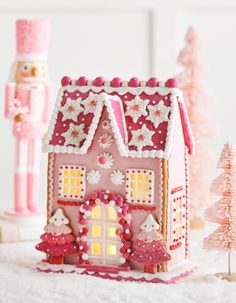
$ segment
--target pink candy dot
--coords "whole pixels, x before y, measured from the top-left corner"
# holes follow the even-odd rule
[[[168,79],[165,83],[165,86],[171,88],[178,87],[178,83],[177,79],[173,78]]]
[[[61,84],[62,86],[66,86],[71,84],[71,78],[67,76],[64,76],[61,80]]]
[[[151,77],[147,82],[147,86],[152,87],[156,87],[158,84],[158,79],[155,77]]]
[[[122,85],[122,79],[118,77],[117,77],[113,78],[113,80],[111,82],[111,86],[114,87],[118,87]]]
[[[129,84],[130,87],[138,87],[139,85],[139,79],[136,77],[134,77],[130,79]]]
[[[101,138],[101,143],[103,144],[107,143],[107,138]]]
[[[76,81],[76,85],[81,86],[86,86],[87,84],[87,78],[83,76],[81,77]]]
[[[101,164],[105,164],[107,160],[106,157],[102,156],[101,155],[98,159],[98,162]]]
[[[101,77],[97,77],[93,82],[93,85],[98,86],[103,86],[105,81],[105,79],[104,78],[100,76]]]

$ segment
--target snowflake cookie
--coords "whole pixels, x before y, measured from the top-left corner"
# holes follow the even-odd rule
[[[168,116],[170,111],[170,107],[167,107],[165,106],[163,101],[161,100],[157,105],[151,106],[152,105],[147,106],[149,111],[149,114],[147,118],[146,119],[151,121],[153,124],[156,129],[159,125],[161,123],[169,120]]]
[[[155,132],[148,129],[147,128],[145,124],[141,128],[137,130],[131,131],[132,135],[132,138],[128,145],[131,146],[136,146],[139,151],[141,151],[143,147],[149,146],[153,146],[153,143],[151,139],[153,135]]]
[[[85,132],[84,131],[85,124],[80,124],[79,126],[75,126],[75,125],[71,123],[68,130],[65,132],[61,134],[65,139],[65,145],[73,145],[79,147],[81,143],[87,136]]]
[[[135,124],[141,116],[146,116],[147,114],[146,107],[149,102],[149,100],[143,100],[138,96],[136,96],[133,100],[129,101],[125,101],[127,108],[125,115],[126,116],[130,116],[132,119]]]
[[[73,99],[68,98],[65,105],[60,107],[59,106],[59,111],[63,114],[62,121],[71,120],[77,122],[78,116],[82,111],[83,113],[83,109],[80,104],[81,98],[75,99],[77,100],[71,100]]]

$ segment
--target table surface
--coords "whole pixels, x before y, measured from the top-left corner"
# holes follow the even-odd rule
[[[25,242],[10,244],[0,244],[0,303],[17,302],[26,303],[39,302],[52,303],[81,302],[102,303],[106,302],[113,303],[119,302],[126,303],[135,303],[164,302],[171,303],[175,302],[188,303],[192,302],[211,303],[223,303],[236,302],[236,283],[231,283],[220,280],[214,276],[215,272],[225,271],[227,268],[226,256],[213,253],[207,253],[202,248],[202,239],[204,235],[204,230],[191,232],[191,260],[199,265],[199,269],[192,275],[172,285],[120,282],[73,274],[51,274],[37,273],[32,270],[34,264],[42,259],[42,254],[34,250],[35,242]],[[233,262],[234,268],[236,263],[235,256],[233,256]]]

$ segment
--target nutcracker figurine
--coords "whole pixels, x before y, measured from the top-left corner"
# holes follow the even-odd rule
[[[13,125],[13,134],[16,143],[15,154],[14,193],[14,212],[10,214],[19,217],[38,215],[40,211],[38,206],[39,192],[40,166],[41,144],[52,109],[52,86],[48,81],[47,50],[48,46],[49,26],[49,22],[45,20],[16,20],[16,45],[17,51],[15,63],[13,65],[12,76],[12,81],[6,85],[5,99],[5,116],[11,120]]]

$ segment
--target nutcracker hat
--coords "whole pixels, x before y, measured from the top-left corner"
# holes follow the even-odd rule
[[[16,21],[16,52],[17,50],[16,59],[18,61],[46,61],[47,59],[48,48],[49,32],[49,21],[47,20],[34,19],[30,20],[25,19],[21,19]]]

